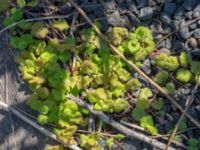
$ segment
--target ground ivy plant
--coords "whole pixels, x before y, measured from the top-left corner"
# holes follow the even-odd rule
[[[159,132],[154,121],[154,117],[148,111],[152,110],[159,116],[164,106],[164,100],[160,95],[155,96],[155,92],[152,88],[147,87],[138,79],[134,76],[135,72],[124,62],[116,55],[112,53],[109,48],[97,35],[92,28],[84,28],[76,33],[74,37],[70,36],[68,32],[69,26],[67,20],[63,19],[54,20],[49,23],[45,22],[27,22],[23,20],[24,13],[21,9],[11,8],[9,16],[4,19],[4,25],[6,26],[18,21],[20,21],[16,29],[11,29],[12,36],[9,44],[19,52],[15,59],[21,74],[21,78],[27,82],[32,92],[26,103],[31,107],[30,108],[38,112],[37,121],[42,125],[54,125],[53,131],[65,144],[79,144],[82,148],[94,150],[98,150],[102,148],[98,141],[100,140],[101,136],[100,132],[92,132],[89,134],[77,134],[80,128],[86,128],[89,123],[88,119],[90,115],[89,111],[79,106],[72,100],[65,97],[68,95],[74,95],[82,98],[84,102],[88,103],[92,106],[94,110],[101,111],[110,115],[126,113],[132,122],[136,123],[145,129],[150,135],[157,135]],[[173,81],[169,80],[172,73],[178,81],[184,84],[187,84],[195,82],[200,71],[198,66],[200,62],[192,60],[187,52],[181,52],[180,55],[170,55],[166,53],[157,54],[152,58],[153,64],[161,69],[150,76],[154,81],[162,86],[167,93],[173,95],[177,88]],[[155,49],[155,44],[153,39],[151,30],[143,26],[139,26],[133,32],[123,27],[113,27],[111,31],[107,33],[111,43],[116,46],[118,50],[139,67],[143,66],[143,61],[150,56]],[[114,140],[121,140],[125,136],[117,134],[112,137],[106,139],[106,143],[109,149],[113,146]],[[127,100],[127,96],[139,92],[135,97],[135,103],[131,103]],[[197,144],[193,138],[188,141],[190,147],[194,148]],[[21,8],[28,4],[23,0],[18,0],[17,3]],[[34,5],[37,1],[31,1],[30,5]],[[80,140],[77,142],[74,138],[78,136]],[[96,23],[99,28],[101,28],[100,24]],[[4,7],[8,7],[7,2]]]

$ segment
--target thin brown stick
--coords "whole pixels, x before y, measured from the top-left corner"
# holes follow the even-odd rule
[[[84,102],[79,98],[72,96],[67,96],[67,98],[71,99],[77,103],[80,106],[88,110],[93,114],[98,117],[103,121],[119,131],[127,136],[127,137],[140,140],[149,144],[160,149],[164,149],[166,146],[165,144],[161,142],[151,138],[145,135],[144,134],[130,129],[117,122],[108,116],[104,114],[104,113],[100,111],[96,111],[92,109],[92,106]],[[175,150],[175,148],[171,147],[170,146],[170,150]]]
[[[120,120],[120,124],[121,123],[125,125],[134,129],[139,130],[143,132],[145,132],[147,131],[143,128],[137,125],[131,123],[125,122],[127,121]],[[177,141],[173,141],[172,139],[172,143],[185,149],[187,149],[187,147],[183,144]],[[157,139],[158,137],[164,140],[168,141],[170,139],[166,136],[170,136],[168,135],[159,135],[161,134],[156,135]],[[150,136],[153,138],[155,138],[155,136]]]
[[[7,110],[11,112],[19,118],[33,127],[42,133],[46,136],[64,145],[64,146],[69,148],[73,150],[82,150],[76,145],[67,145],[62,141],[58,139],[56,135],[42,127],[33,121],[29,118],[24,115],[12,107],[0,101],[0,106]]]
[[[169,95],[168,94],[165,90],[156,83],[148,76],[139,68],[131,61],[127,60],[125,56],[118,51],[116,47],[112,45],[104,34],[102,33],[101,32],[95,24],[93,24],[91,20],[79,6],[72,0],[68,0],[73,7],[75,7],[75,8],[86,20],[92,27],[101,39],[110,47],[112,51],[116,54],[125,62],[130,66],[143,77],[152,85],[162,93],[167,99],[171,101],[171,103],[177,107],[182,113],[184,112],[183,108],[176,102],[176,100]],[[190,114],[186,113],[185,116],[198,127],[200,128],[200,123],[193,118]]]
[[[191,95],[188,99],[189,100],[185,102],[188,102],[184,110],[184,111],[178,121],[172,133],[166,146],[165,150],[168,150],[168,148],[170,145],[174,137],[175,136],[179,126],[187,111],[193,102],[194,100],[194,96],[198,88],[198,84],[200,77],[199,75],[195,86]]]
[[[190,21],[190,22],[187,23],[183,25],[176,30],[171,32],[165,36],[160,40],[158,41],[156,45],[159,45],[162,41],[166,39],[173,34],[176,33],[181,29],[187,26],[188,26],[193,23],[199,20],[200,20],[200,17],[199,17],[195,19]]]

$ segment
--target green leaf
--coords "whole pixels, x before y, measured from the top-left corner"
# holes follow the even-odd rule
[[[191,138],[187,141],[188,145],[193,146],[197,146],[198,144],[198,140],[194,138]]]
[[[61,20],[53,21],[53,22],[52,26],[57,29],[61,31],[66,30],[69,28],[69,25],[65,19],[59,19]]]
[[[106,140],[106,144],[110,150],[114,144],[114,140],[111,136],[111,138],[109,138]]]
[[[37,38],[41,38],[42,39],[46,37],[49,31],[48,28],[46,28],[45,24],[41,22],[37,22],[35,23],[34,23],[31,29],[31,34]]]
[[[63,52],[58,54],[58,57],[60,61],[64,63],[68,61],[70,59],[71,55],[70,51],[65,51]]]
[[[138,99],[136,103],[136,107],[141,109],[145,109],[149,108],[150,104],[149,100],[145,98],[142,98]]]
[[[22,7],[26,6],[26,1],[24,0],[17,0],[17,2],[18,6],[22,8]]]
[[[133,109],[133,110],[131,114],[132,117],[137,121],[138,121],[143,117],[146,115],[145,110],[140,108],[135,107],[137,108]]]
[[[164,104],[163,98],[159,98],[158,100],[154,100],[151,104],[151,105],[155,110],[159,111],[163,108]]]
[[[158,73],[157,73],[154,78],[154,81],[158,83],[159,84],[161,84],[166,81],[169,77],[169,73],[166,71],[162,71]]]
[[[115,136],[114,134],[114,139],[118,140],[122,140],[126,137],[122,134],[116,134]]]
[[[180,64],[181,66],[186,68],[188,65],[190,61],[189,54],[185,52],[181,52],[180,56],[179,57]]]
[[[176,73],[176,79],[180,81],[185,83],[189,82],[192,77],[192,74],[190,70],[186,69],[179,69]]]
[[[198,61],[191,61],[190,63],[191,67],[191,71],[196,75],[199,75],[200,73],[200,69],[199,65],[200,67],[200,62]]]
[[[147,88],[143,88],[143,90],[142,88],[139,94],[139,97],[137,98],[142,99],[148,99],[148,98],[153,96],[153,94],[151,90],[152,89]]]
[[[140,121],[141,128],[142,127],[146,129],[153,135],[157,135],[158,134],[158,130],[157,129],[154,125],[154,123],[152,117],[153,116],[147,115],[143,117],[142,117]]]
[[[38,0],[31,0],[31,1],[27,3],[27,6],[33,7],[37,6],[38,2]]]

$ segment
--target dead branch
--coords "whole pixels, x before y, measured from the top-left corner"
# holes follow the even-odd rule
[[[117,122],[102,112],[100,111],[96,111],[91,108],[93,107],[84,102],[80,99],[76,97],[72,96],[67,96],[67,98],[71,99],[77,103],[79,105],[84,108],[88,110],[93,114],[98,117],[106,123],[108,124],[119,131],[127,136],[127,137],[140,140],[149,144],[160,149],[164,149],[166,146],[165,144],[156,140],[145,135],[141,133],[130,129]],[[168,148],[171,150],[175,150],[176,149],[172,147]]]

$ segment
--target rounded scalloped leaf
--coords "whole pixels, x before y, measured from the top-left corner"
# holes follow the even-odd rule
[[[49,32],[48,28],[46,27],[44,23],[40,22],[35,22],[37,23],[34,23],[31,29],[31,34],[37,38],[42,39],[46,37]]]
[[[189,82],[192,77],[192,74],[190,70],[186,69],[179,69],[176,73],[176,79],[180,81],[185,83]]]

